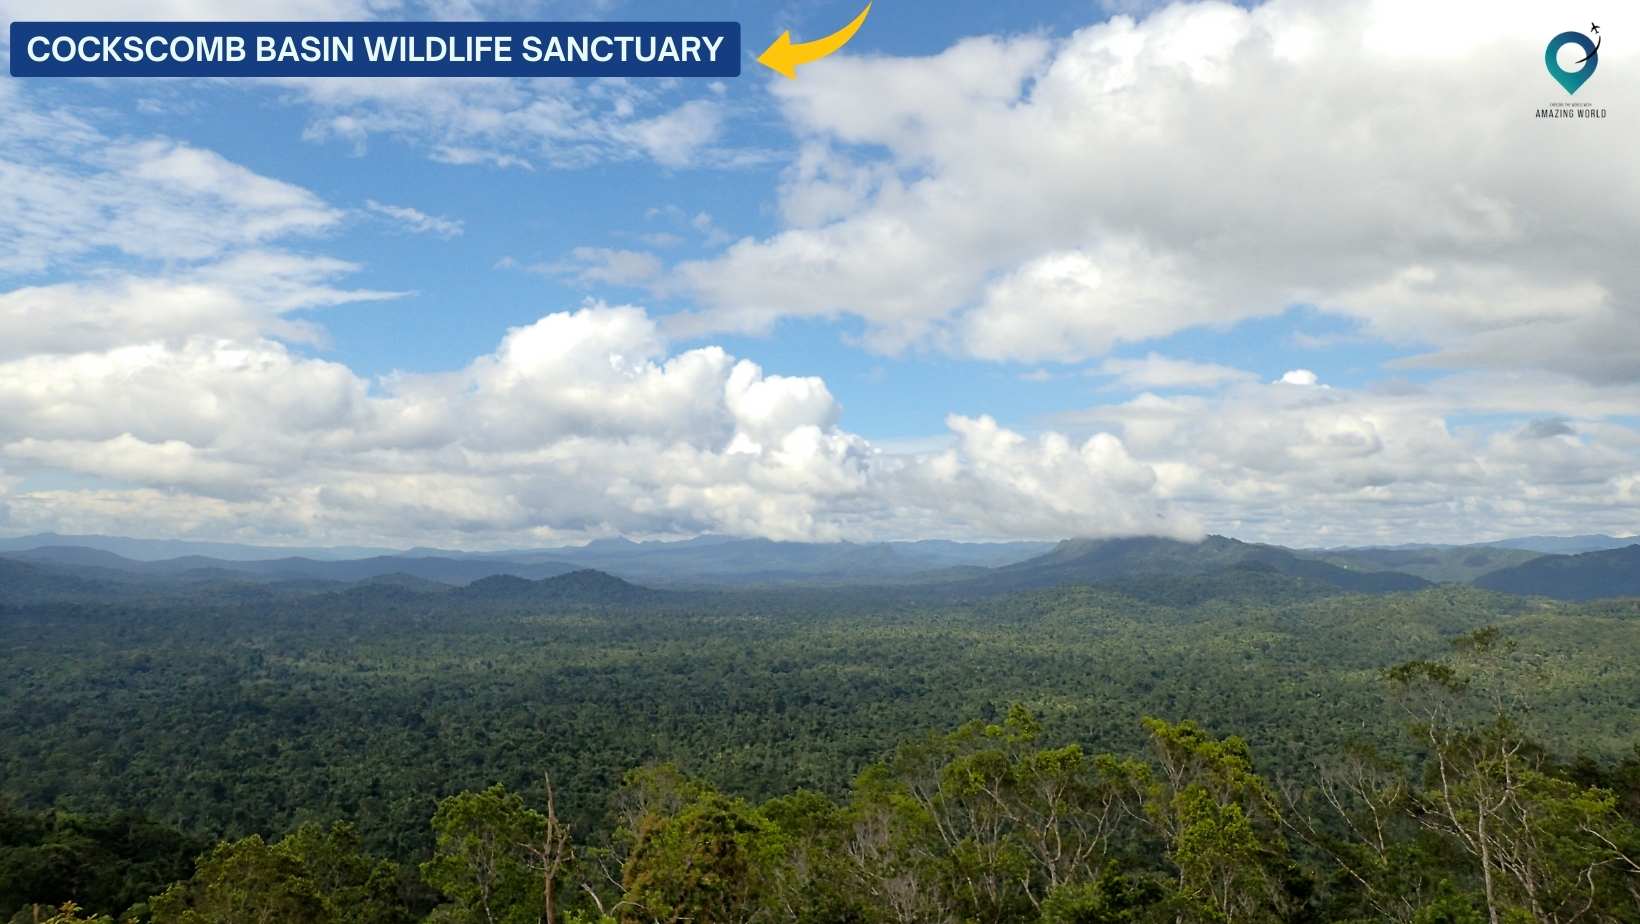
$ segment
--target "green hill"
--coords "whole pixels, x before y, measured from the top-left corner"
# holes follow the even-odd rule
[[[1567,600],[1588,600],[1617,597],[1640,596],[1640,543],[1623,548],[1590,552],[1574,555],[1545,555],[1519,565],[1484,575],[1475,582],[1478,587],[1511,593],[1544,596]]]

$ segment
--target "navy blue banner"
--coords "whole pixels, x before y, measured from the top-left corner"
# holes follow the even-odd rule
[[[10,75],[17,77],[266,77],[531,76],[735,77],[742,67],[739,22],[85,22],[13,22],[10,29]]]

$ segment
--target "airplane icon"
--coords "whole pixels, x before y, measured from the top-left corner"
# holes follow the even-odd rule
[[[1599,26],[1593,22],[1591,22],[1591,34],[1599,34],[1600,30]]]

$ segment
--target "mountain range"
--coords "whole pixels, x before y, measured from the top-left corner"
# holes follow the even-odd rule
[[[1022,588],[1074,583],[1098,583],[1141,577],[1199,577],[1227,571],[1264,571],[1307,580],[1346,591],[1375,593],[1414,590],[1429,586],[1431,581],[1396,571],[1354,570],[1312,558],[1282,547],[1249,543],[1213,534],[1198,543],[1155,537],[1065,540],[1046,554],[1000,568],[980,579]]]
[[[141,561],[155,561],[190,556],[201,556],[230,561],[250,561],[297,557],[330,560],[352,559],[395,554],[393,549],[358,547],[273,547],[221,542],[169,539],[134,538],[98,535],[68,535],[53,533],[38,533],[18,537],[0,538],[0,554],[30,550],[45,547],[75,547],[110,552],[125,558]]]
[[[1511,593],[1544,596],[1562,599],[1583,600],[1624,596],[1640,596],[1640,543],[1621,548],[1592,551],[1574,555],[1544,555],[1518,565],[1481,576],[1474,583],[1481,588]]]
[[[1196,543],[1156,537],[1066,540],[1058,543],[965,543],[942,541],[875,543],[804,543],[708,536],[680,542],[595,541],[584,546],[471,554],[422,549],[347,558],[340,549],[313,550],[317,556],[261,557],[266,547],[230,546],[222,557],[194,554],[146,560],[115,553],[113,547],[148,555],[174,546],[162,541],[80,536],[94,545],[58,544],[68,537],[50,535],[8,540],[0,548],[0,587],[10,596],[110,593],[123,586],[228,586],[259,585],[284,593],[327,592],[365,583],[379,593],[415,594],[459,589],[464,599],[636,601],[656,587],[678,589],[744,586],[876,587],[972,596],[1070,584],[1142,583],[1143,593],[1197,596],[1298,587],[1321,592],[1383,593],[1416,590],[1438,583],[1466,583],[1501,592],[1579,600],[1640,594],[1640,544],[1569,554],[1545,554],[1499,542],[1470,545],[1301,550],[1211,535]],[[1557,540],[1568,547],[1599,545],[1611,537],[1564,537]],[[1527,537],[1520,542],[1544,545],[1544,537]]]
[[[14,560],[57,566],[87,576],[119,581],[148,578],[208,580],[224,579],[257,580],[320,580],[352,582],[392,575],[404,575],[445,584],[464,584],[497,574],[535,580],[579,570],[576,565],[554,561],[522,562],[474,558],[386,556],[336,560],[318,560],[302,557],[255,560],[217,558],[195,555],[152,561],[138,561],[103,550],[71,546],[48,546],[25,551],[0,553]]]
[[[378,550],[326,549],[271,555],[268,547],[230,546],[213,555],[191,553],[171,557],[161,553],[180,546],[168,540],[135,540],[116,537],[72,537],[46,534],[0,541],[0,555],[16,559],[100,571],[83,573],[115,580],[119,575],[208,578],[229,575],[258,580],[315,579],[353,581],[398,573],[454,585],[494,575],[510,575],[534,580],[583,569],[597,569],[642,581],[675,585],[765,584],[803,582],[824,584],[901,579],[946,567],[993,567],[1029,558],[1054,547],[1046,542],[965,543],[941,540],[877,543],[808,543],[709,536],[677,542],[635,542],[622,539],[600,540],[576,547],[468,553],[422,548],[377,555]]]

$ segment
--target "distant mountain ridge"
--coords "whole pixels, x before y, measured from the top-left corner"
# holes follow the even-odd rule
[[[222,568],[243,573],[345,580],[396,571],[449,583],[464,583],[493,574],[510,574],[535,579],[588,567],[651,583],[768,583],[896,578],[951,567],[994,567],[1028,558],[1053,548],[1050,542],[959,542],[942,540],[872,543],[809,543],[706,535],[683,541],[596,540],[581,546],[472,553],[420,547],[397,552],[369,549],[300,550],[111,537],[74,537],[42,534],[0,541],[0,555],[73,564],[139,573],[170,573],[189,568]],[[320,568],[315,563],[367,561],[380,563],[361,572],[344,567]],[[154,565],[152,571],[136,565]]]
[[[1431,546],[1330,550],[1306,553],[1322,561],[1356,571],[1397,571],[1414,575],[1436,583],[1449,582],[1469,583],[1490,572],[1520,564],[1540,556],[1538,552],[1495,545],[1468,545],[1464,546]]]
[[[1212,534],[1197,543],[1159,537],[1066,540],[1044,555],[997,569],[993,573],[976,579],[976,583],[1010,589],[1070,583],[1105,583],[1142,577],[1200,577],[1236,569],[1265,571],[1311,581],[1346,591],[1375,593],[1422,589],[1432,583],[1402,572],[1355,571],[1310,558],[1281,547],[1247,543]]]
[[[1510,546],[1515,540],[1457,546],[1426,545],[1316,550],[1293,549],[1212,535],[1196,543],[1158,537],[1068,539],[1058,543],[963,543],[940,540],[882,543],[810,543],[708,536],[677,542],[602,539],[577,547],[478,554],[416,549],[397,554],[335,559],[297,556],[222,558],[194,555],[142,561],[99,547],[52,544],[0,552],[0,590],[8,600],[125,592],[170,593],[165,588],[210,588],[187,593],[288,595],[326,593],[353,586],[361,600],[394,588],[414,596],[474,585],[473,595],[497,599],[649,599],[650,590],[724,587],[897,588],[896,593],[987,594],[1071,584],[1122,584],[1143,595],[1184,599],[1268,593],[1382,593],[1417,590],[1435,583],[1468,583],[1494,591],[1580,600],[1640,594],[1640,543],[1563,556]],[[1519,544],[1579,546],[1614,541],[1605,536],[1524,537]],[[44,534],[2,542],[57,541],[65,537]],[[102,545],[159,542],[101,537]],[[241,557],[266,552],[267,548],[234,547]],[[541,583],[562,577],[574,579],[543,589]]]
[[[1619,537],[1603,534],[1581,534],[1568,536],[1532,535],[1469,543],[1412,543],[1339,546],[1310,550],[1326,554],[1368,552],[1495,548],[1535,552],[1541,554],[1570,554],[1619,548],[1640,542],[1640,535]]]
[[[36,600],[112,593],[117,591],[117,586],[90,578],[62,572],[58,570],[12,559],[0,558],[0,598],[0,602],[31,602]]]
[[[1640,543],[1621,548],[1594,551],[1573,555],[1545,555],[1519,565],[1487,574],[1474,581],[1476,586],[1502,592],[1543,596],[1569,600],[1588,600],[1615,597],[1640,596]]]
[[[76,547],[50,546],[21,552],[0,553],[13,560],[145,577],[212,579],[235,577],[242,579],[279,580],[307,579],[351,582],[400,575],[451,585],[464,584],[500,573],[528,579],[540,579],[578,570],[573,564],[546,561],[529,563],[472,559],[383,556],[346,560],[324,561],[296,557],[265,560],[240,561],[191,556],[155,561],[136,561],[106,551]]]
[[[190,556],[201,556],[230,561],[250,561],[297,557],[325,560],[343,560],[396,554],[396,550],[364,547],[274,547],[210,541],[134,538],[97,535],[67,535],[52,533],[40,533],[20,537],[0,538],[0,554],[24,551],[45,547],[75,547],[108,552],[136,561],[155,561]]]
[[[580,547],[569,547],[519,555],[519,561],[547,557],[641,581],[665,583],[764,583],[901,578],[944,568],[970,566],[993,567],[1025,559],[1052,548],[1052,542],[962,543],[940,540],[873,543],[816,543],[705,536],[678,542],[632,542],[628,540],[599,540]]]
[[[1480,544],[1487,546],[1524,550],[1548,554],[1575,554],[1586,552],[1620,549],[1640,542],[1640,535],[1617,537],[1601,534],[1591,534],[1565,537],[1549,536],[1531,536],[1506,539]]]

